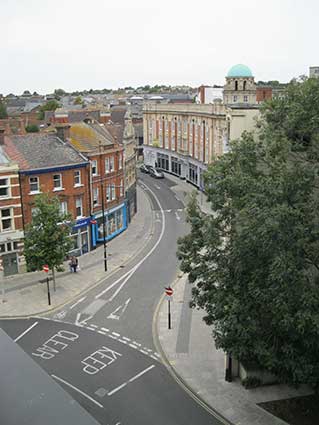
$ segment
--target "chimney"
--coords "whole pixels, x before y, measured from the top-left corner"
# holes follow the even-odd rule
[[[63,141],[66,143],[69,141],[70,137],[70,127],[72,127],[68,124],[60,124],[56,123],[55,126],[57,132],[57,136]]]
[[[21,135],[25,135],[26,133],[25,126],[23,120],[21,120],[19,121],[19,125],[18,134]]]
[[[5,134],[3,133],[5,133],[5,129],[0,128],[0,145],[4,145],[4,138]]]

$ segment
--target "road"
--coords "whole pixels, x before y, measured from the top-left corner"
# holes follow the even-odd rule
[[[154,221],[153,235],[147,246],[123,269],[103,282],[84,297],[80,296],[47,319],[12,320],[0,322],[0,326],[57,382],[97,420],[102,424],[123,425],[179,425],[192,424],[203,425],[223,423],[195,401],[174,379],[162,363],[154,345],[152,327],[154,312],[165,287],[173,281],[177,273],[176,241],[186,230],[184,206],[171,189],[172,182],[168,179],[158,181],[146,176],[141,176],[140,184],[147,193],[151,202]]]

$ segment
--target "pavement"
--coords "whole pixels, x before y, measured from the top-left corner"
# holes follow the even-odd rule
[[[311,393],[308,387],[302,387],[297,390],[284,385],[272,385],[246,390],[237,379],[230,383],[225,381],[225,356],[222,350],[217,350],[211,336],[211,330],[203,321],[203,311],[189,309],[191,289],[186,276],[180,273],[172,285],[174,289],[173,299],[171,303],[172,329],[168,329],[167,312],[167,300],[162,298],[158,306],[154,319],[154,334],[155,342],[164,362],[174,377],[196,398],[210,410],[220,413],[225,419],[225,423],[231,423],[235,425],[285,425],[285,422],[273,416],[258,406],[257,403],[303,395]],[[39,283],[47,277],[43,272],[37,272],[5,278],[0,286],[5,288],[5,296],[0,296],[0,318],[23,317],[44,314],[59,308],[88,291],[106,277],[103,262],[103,246],[79,258],[80,271],[74,274],[69,272],[67,263],[65,272],[57,273],[56,293],[51,286],[52,305],[48,306],[46,283]],[[153,228],[153,217],[149,200],[142,190],[138,189],[138,211],[126,231],[108,243],[108,276],[117,271],[146,246],[152,236]],[[171,188],[182,202],[186,203],[190,192],[196,191],[199,205],[205,213],[212,213],[204,195],[200,193],[191,185],[171,175],[165,175],[175,184]]]

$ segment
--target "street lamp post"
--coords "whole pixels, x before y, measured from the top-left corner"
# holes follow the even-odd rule
[[[102,208],[103,226],[103,235],[104,253],[104,265],[105,273],[107,270],[107,253],[106,240],[105,221],[105,217],[104,198],[104,186],[102,181],[101,184],[101,188],[102,204]]]

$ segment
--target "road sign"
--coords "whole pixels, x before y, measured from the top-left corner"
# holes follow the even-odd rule
[[[173,295],[173,289],[170,287],[166,287],[165,289],[166,295],[171,296]]]
[[[98,223],[97,222],[95,219],[91,219],[90,223],[93,225],[94,223],[94,225]]]
[[[47,265],[43,265],[43,271],[47,273],[49,272],[49,266]]]

